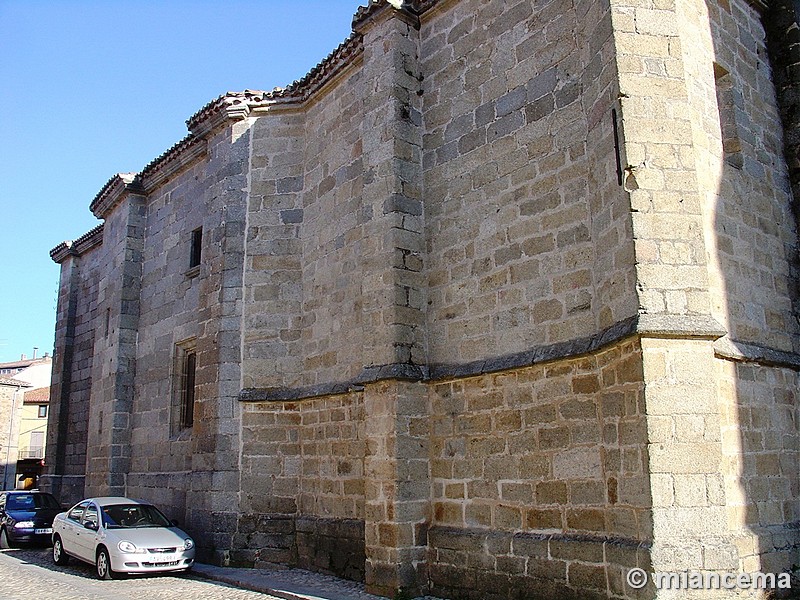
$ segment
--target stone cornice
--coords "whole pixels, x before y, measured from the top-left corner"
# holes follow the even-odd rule
[[[207,141],[203,138],[190,134],[161,155],[145,166],[139,176],[139,180],[142,190],[146,193],[151,191],[165,180],[207,153]]]
[[[127,173],[115,175],[107,182],[96,196],[90,205],[91,212],[99,219],[105,219],[109,214],[127,194],[147,194],[172,175],[186,167],[207,152],[207,144],[205,139],[190,134],[151,162],[139,173]]]
[[[114,176],[103,186],[90,205],[91,212],[99,219],[104,218],[116,205],[125,194],[129,192],[140,193],[142,191],[138,183],[136,173],[121,173]]]
[[[363,52],[363,37],[359,34],[354,32],[322,61],[313,68],[302,78],[294,82],[278,93],[274,93],[274,98],[281,97],[303,102],[320,89],[329,81],[335,78],[351,64]]]
[[[393,11],[394,15],[404,20],[415,28],[419,28],[420,5],[424,4],[428,5],[425,10],[431,7],[436,2],[425,2],[397,0],[370,0],[367,6],[359,6],[354,16],[352,23],[352,29],[360,33],[364,31],[391,11]]]
[[[325,383],[311,386],[266,388],[250,388],[242,390],[239,400],[246,401],[280,401],[297,400],[314,397],[349,393],[362,390],[365,384],[385,380],[419,381],[429,379],[426,368],[409,364],[390,364],[385,365],[365,367],[359,375],[353,379],[348,381]]]
[[[55,263],[60,263],[69,256],[78,256],[97,246],[102,244],[103,234],[103,223],[96,227],[74,241],[66,241],[61,243],[50,251],[50,256]]]
[[[679,315],[661,314],[643,314],[638,316],[636,326],[636,333],[643,337],[658,338],[671,338],[715,340],[725,335],[727,331],[722,325],[710,316]]]
[[[209,103],[187,120],[187,126],[194,135],[202,135],[219,127],[231,120],[240,120],[246,118],[253,110],[283,104],[302,103],[308,100],[328,82],[336,77],[352,63],[363,52],[363,38],[360,31],[367,23],[386,11],[393,10],[395,15],[418,24],[418,15],[436,5],[437,0],[425,0],[420,2],[404,3],[398,2],[399,8],[386,0],[370,0],[368,6],[359,6],[352,22],[353,31],[350,36],[304,76],[284,88],[279,87],[270,91],[248,90],[241,92],[228,92]]]
[[[800,354],[770,348],[765,346],[733,340],[726,336],[718,340],[714,345],[715,355],[721,358],[738,362],[753,362],[761,365],[781,367],[800,371]]]
[[[248,116],[253,106],[259,105],[267,101],[273,92],[269,92],[257,90],[246,90],[242,92],[229,92],[210,102],[186,121],[187,126],[192,135],[201,137],[222,126],[229,121],[243,120]]]

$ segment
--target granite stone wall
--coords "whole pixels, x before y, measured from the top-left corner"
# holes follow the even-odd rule
[[[234,544],[239,550],[231,557],[238,563],[259,565],[271,562],[283,562],[359,580],[364,579],[364,495],[365,485],[364,460],[367,451],[363,393],[310,399],[300,402],[246,404],[242,419],[242,514]]]
[[[647,449],[648,429],[640,344],[635,340],[617,344],[586,356],[478,377],[439,382],[431,386],[431,465],[433,488],[433,513],[429,538],[432,590],[441,596],[478,598],[490,588],[496,597],[510,597],[535,588],[546,598],[579,597],[582,589],[604,594],[625,594],[624,575],[628,568],[646,565],[652,533],[650,486]]]
[[[777,97],[771,73],[775,34],[763,28],[768,9],[756,1],[423,0],[396,8],[382,0],[357,10],[351,36],[306,77],[282,90],[225,94],[188,120],[190,135],[138,174],[116,176],[91,204],[104,227],[52,252],[62,267],[51,418],[49,482],[70,494],[123,493],[155,501],[193,533],[204,561],[254,566],[282,563],[364,581],[369,591],[387,596],[431,593],[452,598],[668,598],[651,585],[638,591],[625,584],[626,571],[787,572],[800,562],[800,419],[798,411],[797,231],[780,118],[787,78]],[[180,427],[181,352],[197,351],[195,418],[191,428]],[[202,264],[189,269],[191,232],[202,227]]]
[[[609,30],[593,30],[585,22],[606,21],[609,15],[590,3],[573,4],[513,2],[500,12],[493,4],[460,1],[424,20],[421,29],[421,67],[425,77],[423,98],[425,207],[429,293],[428,324],[431,362],[466,362],[586,336],[636,313],[636,303],[630,287],[620,284],[632,277],[630,262],[621,260],[632,253],[627,214],[612,207],[625,195],[616,183],[612,115],[601,62],[597,55]]]
[[[93,385],[92,374],[94,343],[99,316],[97,303],[105,257],[99,245],[103,235],[103,227],[98,227],[67,246],[63,244],[52,253],[61,263],[55,339],[46,453],[49,458],[41,485],[55,494],[62,503],[69,504],[84,497],[86,470],[90,399]]]

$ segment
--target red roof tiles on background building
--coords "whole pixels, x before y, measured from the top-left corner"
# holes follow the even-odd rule
[[[24,392],[23,403],[30,404],[44,404],[49,402],[50,392],[50,386],[38,388]]]

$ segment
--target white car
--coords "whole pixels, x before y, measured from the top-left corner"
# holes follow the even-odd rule
[[[154,506],[124,497],[100,497],[83,500],[67,511],[58,514],[53,521],[53,559],[56,564],[63,565],[72,557],[95,565],[99,579],[112,579],[119,573],[144,573],[174,571],[188,571],[194,565],[195,549],[194,540],[171,522]]]

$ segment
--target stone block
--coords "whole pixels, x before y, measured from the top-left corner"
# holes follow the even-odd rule
[[[569,585],[577,589],[584,590],[593,590],[605,592],[607,587],[606,578],[606,570],[604,566],[598,565],[589,565],[578,562],[573,562],[568,565],[567,578]]]
[[[575,448],[556,452],[553,456],[553,477],[560,480],[579,479],[598,479],[603,475],[600,466],[600,454],[597,448]]]
[[[546,481],[535,484],[535,496],[537,505],[543,505],[556,504],[561,505],[566,504],[568,499],[567,486],[565,482],[561,481]]]

